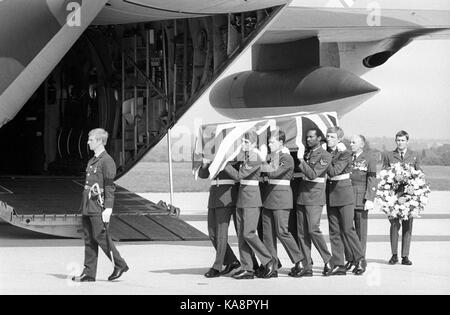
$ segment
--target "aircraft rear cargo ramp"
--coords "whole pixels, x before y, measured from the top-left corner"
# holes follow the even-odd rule
[[[32,178],[28,177],[20,178],[8,178],[0,178],[0,219],[16,227],[40,233],[59,237],[76,238],[82,238],[82,217],[80,211],[81,194],[83,189],[81,178]],[[110,226],[112,238],[117,241],[169,241],[192,240],[206,240],[208,237],[180,219],[163,204],[156,204],[137,195],[117,185],[114,210]]]

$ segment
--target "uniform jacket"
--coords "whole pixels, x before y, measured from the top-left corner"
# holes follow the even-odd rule
[[[304,160],[300,160],[298,170],[303,174],[305,179],[313,180],[319,178],[325,178],[326,172],[331,162],[331,155],[320,146],[317,149],[306,152]],[[299,187],[299,195],[297,200],[297,204],[311,206],[322,206],[326,204],[325,183],[318,183],[301,180]]]
[[[291,185],[275,185],[268,183],[263,190],[263,208],[271,210],[285,210],[293,208],[293,197]],[[279,152],[269,156],[270,160],[268,164],[268,170],[266,173],[269,179],[280,180],[286,180],[290,182],[294,171],[294,160],[291,154]]]
[[[209,195],[208,208],[212,209],[217,208],[221,208],[230,207],[234,208],[236,205],[239,185],[237,184],[235,185],[211,185],[209,190],[210,194]],[[216,180],[231,180],[233,179],[226,171],[222,171],[214,178],[213,182]],[[204,179],[208,179],[210,175],[208,167],[202,167],[199,171],[199,177]]]
[[[353,187],[355,199],[355,209],[364,209],[365,200],[374,201],[376,195],[377,187],[377,173],[376,160],[373,154],[366,152],[362,152],[359,156],[353,159],[352,164],[351,179]]]
[[[412,165],[413,165],[416,170],[420,170],[420,158],[418,154],[414,151],[408,149],[402,161],[401,156],[397,148],[396,150],[395,150],[391,152],[385,152],[382,159],[383,163],[383,168],[387,168],[396,163],[408,163]]]
[[[332,156],[332,161],[327,171],[327,175],[329,176],[329,180],[327,181],[327,205],[331,207],[337,207],[354,204],[355,200],[354,197],[354,193],[352,183],[350,178],[344,180],[334,181],[330,180],[333,177],[345,174],[350,174],[351,170],[352,158],[352,153],[348,150],[340,152],[336,150],[334,151],[328,150]]]
[[[91,187],[97,184],[100,190],[103,201],[103,205],[101,205],[99,196],[92,192],[89,199],[89,194],[90,190],[85,188],[83,195],[81,208],[82,210],[82,214],[90,216],[95,215],[101,215],[101,214],[105,208],[113,208],[115,187],[114,181],[116,174],[116,166],[114,161],[108,153],[104,151],[97,157],[94,156],[88,163],[86,170],[86,178],[85,185]]]
[[[231,164],[227,164],[224,170],[232,178],[237,181],[244,180],[254,180],[259,181],[260,179],[261,168],[262,162],[258,155],[250,152],[250,156],[245,159],[244,163],[241,164],[239,170],[236,170]],[[236,208],[257,208],[262,206],[261,194],[259,186],[253,186],[245,185],[241,184],[239,188],[237,201]]]

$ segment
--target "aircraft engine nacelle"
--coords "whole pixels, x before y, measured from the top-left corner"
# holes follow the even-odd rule
[[[221,114],[234,119],[243,119],[306,112],[314,112],[335,111],[342,115],[360,104],[380,90],[376,87],[350,72],[335,67],[313,67],[289,70],[261,72],[257,71],[248,71],[234,74],[225,78],[216,84],[210,95],[210,101],[213,107]]]

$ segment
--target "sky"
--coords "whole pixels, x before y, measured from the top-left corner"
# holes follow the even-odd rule
[[[403,129],[409,132],[411,137],[419,139],[450,139],[450,40],[417,40],[401,50],[383,65],[362,76],[362,78],[380,88],[381,92],[341,119],[341,126],[345,129],[347,134],[359,133],[371,137],[386,136],[393,137],[398,130]]]
[[[409,132],[412,138],[421,139],[450,139],[450,40],[416,40],[401,50],[383,65],[374,69],[362,76],[363,79],[380,88],[380,92],[341,119],[340,124],[344,129],[347,136],[354,134],[362,134],[368,137],[393,137],[397,131],[403,129]],[[192,133],[196,126],[202,123],[222,122],[225,118],[213,111],[205,94],[180,121],[174,131],[174,136],[190,131]],[[250,57],[244,55],[232,68],[242,71],[250,70]],[[230,73],[236,70],[230,69]]]

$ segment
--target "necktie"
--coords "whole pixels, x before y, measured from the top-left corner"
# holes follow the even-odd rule
[[[402,162],[404,159],[404,152],[402,152],[400,154]]]

